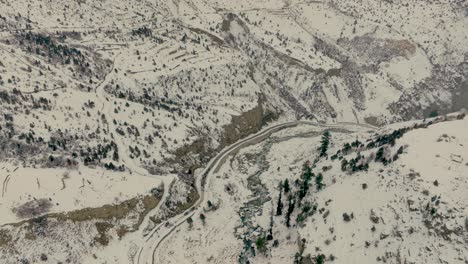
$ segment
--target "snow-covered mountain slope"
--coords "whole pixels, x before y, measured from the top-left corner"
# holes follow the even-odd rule
[[[467,209],[468,167],[467,135],[468,121],[467,117],[448,121],[437,121],[406,123],[375,131],[351,131],[343,129],[329,129],[330,137],[327,155],[320,157],[320,151],[323,129],[305,126],[276,133],[268,140],[244,149],[230,158],[208,183],[208,201],[204,206],[204,221],[197,215],[193,215],[193,223],[186,223],[177,228],[161,247],[156,263],[324,263],[384,263],[466,263],[468,259],[468,213]],[[310,179],[306,181],[308,170]]]
[[[466,1],[456,0],[417,1],[413,0],[374,1],[336,0],[313,1],[291,0],[178,0],[156,1],[66,0],[60,1],[0,0],[0,181],[3,187],[0,202],[0,250],[9,257],[0,259],[0,263],[37,262],[47,257],[46,262],[115,262],[126,263],[142,250],[150,252],[145,242],[162,224],[170,230],[172,218],[193,207],[203,198],[196,173],[232,144],[246,139],[259,131],[298,120],[338,125],[334,130],[351,129],[342,122],[359,123],[356,130],[441,115],[468,107],[467,53],[468,23]],[[231,257],[237,258],[238,251],[232,244]],[[77,236],[68,244],[59,244],[71,236]],[[162,257],[177,256],[166,252]],[[64,252],[52,258],[57,251]]]
[[[244,116],[244,123],[256,132],[267,120],[305,118],[326,121],[350,121],[380,124],[454,111],[467,106],[466,53],[467,27],[466,4],[462,1],[310,1],[237,1],[233,3],[222,1],[89,1],[37,2],[23,0],[3,2],[0,14],[0,72],[3,136],[14,142],[24,134],[36,142],[40,136],[46,144],[65,139],[71,146],[60,155],[70,156],[89,146],[91,150],[79,155],[80,162],[95,163],[101,166],[112,161],[100,155],[92,157],[100,146],[118,153],[114,143],[121,140],[135,163],[157,174],[177,169],[196,168],[210,151],[218,149],[244,136],[234,116]],[[50,155],[27,157],[28,162],[42,162]],[[34,146],[33,151],[49,152],[41,146]],[[117,158],[112,166],[126,165]]]

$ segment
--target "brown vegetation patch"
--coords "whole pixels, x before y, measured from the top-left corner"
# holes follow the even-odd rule
[[[457,86],[456,88],[452,93],[452,111],[458,111],[463,108],[468,109],[468,81],[466,81]]]
[[[108,245],[109,241],[109,238],[107,233],[109,229],[113,228],[115,226],[111,224],[106,222],[96,222],[95,225],[99,235],[98,236],[94,238],[94,240],[104,246]]]
[[[113,222],[111,221],[121,220],[133,213],[137,214],[137,222],[132,226],[133,230],[136,230],[142,222],[147,213],[156,207],[160,201],[161,196],[157,196],[150,194],[152,195],[140,196],[124,201],[118,204],[109,205],[105,205],[101,207],[93,208],[86,208],[64,213],[53,213],[42,216],[38,218],[34,218],[11,224],[12,226],[17,227],[27,223],[30,225],[41,220],[52,218],[56,219],[59,221],[65,221],[69,220],[73,222],[80,222],[96,220]]]
[[[86,208],[66,213],[51,214],[49,217],[56,218],[63,221],[68,220],[75,222],[87,221],[96,219],[101,220],[106,220],[110,221],[123,219],[129,215],[129,214],[138,210],[138,206],[141,205],[143,209],[138,216],[138,221],[134,224],[133,228],[137,229],[143,220],[145,215],[150,211],[156,207],[160,200],[160,198],[153,195],[148,195],[143,197],[139,196],[123,202],[119,204],[111,205],[105,205],[101,207],[95,208]]]
[[[379,126],[383,125],[381,121],[380,122],[379,117],[375,116],[368,116],[370,117],[365,117],[364,119],[366,123],[374,126]]]
[[[396,50],[402,52],[406,52],[404,51],[410,52],[408,53],[412,55],[416,52],[416,48],[409,40],[403,39],[405,40],[392,40],[388,39],[386,44],[385,47],[387,49]]]
[[[44,199],[41,199],[29,201],[13,209],[13,210],[19,218],[28,218],[35,217],[48,212],[52,206],[52,204],[48,199],[42,198]]]
[[[233,116],[230,124],[223,126],[224,131],[221,145],[224,147],[233,143],[240,139],[245,137],[260,130],[263,123],[263,108],[260,102],[256,107],[238,116]]]
[[[11,235],[4,230],[0,230],[0,247],[2,247],[9,244],[12,238]]]
[[[341,70],[343,69],[337,68],[338,69],[333,68],[331,69],[329,69],[326,74],[329,77],[337,77],[341,76]]]
[[[120,240],[127,232],[132,232],[138,229],[146,215],[159,204],[163,191],[158,194],[141,195],[114,205],[106,205],[96,208],[86,208],[65,213],[52,213],[29,219],[19,222],[5,225],[0,230],[0,248],[10,244],[14,248],[19,240],[25,239],[32,241],[56,235],[58,230],[64,226],[73,224],[80,228],[85,228],[89,231],[88,226],[94,226],[97,233],[95,237],[88,241],[84,238],[83,243],[95,243],[104,246],[108,245],[112,238],[115,232]],[[22,238],[18,237],[13,241],[13,234],[23,234]],[[73,230],[70,230],[70,235],[68,231],[60,231],[67,233],[62,235],[65,236],[73,235]],[[9,225],[12,229],[4,228]]]
[[[116,231],[119,238],[120,239],[127,233],[130,231],[127,226],[126,226],[123,225],[119,227]]]

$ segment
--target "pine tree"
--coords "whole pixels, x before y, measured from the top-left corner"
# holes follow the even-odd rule
[[[345,158],[343,158],[341,162],[341,170],[344,171],[347,169],[348,164],[348,160]]]
[[[265,253],[267,249],[267,239],[263,236],[259,237],[258,237],[255,244],[256,244],[257,250],[262,253]]]
[[[377,152],[376,155],[375,160],[376,162],[381,161],[383,160],[384,152],[384,151],[383,147],[380,147]]]
[[[306,164],[305,163],[303,171],[304,170],[302,177],[302,183],[299,192],[299,200],[301,201],[306,195],[309,189],[310,181],[314,175],[310,166],[308,165],[310,164]]]
[[[202,222],[203,225],[205,225],[205,221],[206,217],[203,213],[201,215],[200,213],[200,218]]]
[[[283,206],[282,199],[282,192],[280,189],[280,192],[278,202],[276,214],[277,216],[282,215],[282,210]]]
[[[327,130],[323,133],[321,141],[320,153],[320,157],[325,157],[327,154],[328,147],[330,142],[330,138],[331,136],[329,131]]]
[[[305,164],[303,169],[304,171],[302,177],[303,180],[309,182],[310,180],[313,176],[312,169],[309,165],[308,163],[306,164]]]
[[[316,264],[323,264],[325,261],[325,255],[321,254],[319,256],[318,254],[315,258],[315,260]]]
[[[113,160],[115,161],[119,161],[119,156],[117,148],[115,148],[113,154]]]
[[[315,179],[316,181],[317,190],[320,191],[323,187],[323,177],[322,173],[318,173],[318,174]]]
[[[189,223],[189,228],[192,228],[193,224],[193,220],[190,216],[187,220],[188,225]]]
[[[284,188],[284,192],[287,193],[290,191],[290,187],[288,179],[285,179],[283,187]]]
[[[291,194],[289,197],[289,202],[288,209],[286,217],[286,226],[289,227],[290,227],[290,219],[291,215],[293,212],[295,207],[295,203],[294,198]]]

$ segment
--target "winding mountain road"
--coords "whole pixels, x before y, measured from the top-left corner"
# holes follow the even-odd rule
[[[375,130],[377,128],[367,124],[347,123],[325,124],[309,121],[292,121],[272,126],[238,141],[222,150],[221,152],[211,159],[207,166],[197,178],[196,186],[199,191],[200,197],[194,205],[182,213],[160,224],[151,231],[145,239],[145,243],[139,249],[133,264],[151,264],[160,263],[157,260],[157,252],[159,247],[174,231],[202,208],[201,204],[205,203],[205,184],[210,176],[217,173],[220,168],[229,156],[236,153],[241,149],[251,145],[256,144],[266,139],[272,134],[280,130],[300,125],[310,125],[325,128],[335,128],[360,127],[371,130]]]

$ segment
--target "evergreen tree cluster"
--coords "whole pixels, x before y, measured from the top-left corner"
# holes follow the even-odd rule
[[[363,161],[365,157],[359,153],[357,153],[356,157],[349,160],[349,161],[345,158],[342,159],[341,166],[342,171],[350,170],[352,172],[363,171],[367,171],[369,167],[368,163],[363,162]]]
[[[312,174],[312,170],[308,163],[304,165],[303,173],[301,178],[302,182],[299,191],[298,196],[300,201],[305,197],[309,189],[311,179],[315,176],[313,172]]]
[[[308,216],[312,216],[317,210],[317,208],[318,208],[316,204],[312,205],[308,202],[304,204],[301,211],[297,217],[296,221],[299,223],[303,223],[306,219]]]
[[[156,96],[156,93],[145,90],[142,95],[136,95],[133,91],[124,89],[118,85],[114,88],[111,93],[115,96],[121,99],[126,99],[127,101],[139,103],[151,108],[162,110],[160,109],[173,113],[178,113],[180,117],[184,108],[189,109],[193,109],[197,111],[202,111],[203,108],[201,106],[197,106],[191,102],[186,102],[183,104],[169,98],[167,94],[162,97]],[[148,111],[148,109],[144,111]]]
[[[8,104],[21,104],[23,101],[27,101],[27,97],[23,96],[20,91],[15,88],[14,87],[13,91],[18,91],[19,93],[19,97],[17,94],[8,92],[9,91],[0,90],[0,101],[3,105],[3,103]],[[1,82],[0,84],[1,86]]]
[[[152,35],[152,31],[151,29],[146,27],[147,26],[143,26],[132,30],[132,35],[134,36],[138,36],[151,37]]]
[[[385,150],[387,145],[394,146],[397,139],[401,138],[406,132],[410,130],[409,128],[403,128],[392,131],[394,132],[384,135],[378,136],[373,140],[369,140],[364,149],[369,149],[378,148],[374,160],[376,162],[380,162],[386,165],[398,159],[403,152],[403,147],[399,148],[392,158],[385,157]],[[364,161],[365,157],[358,152],[355,158],[348,160],[343,156],[348,154],[352,151],[359,151],[364,148],[364,144],[358,140],[351,143],[345,143],[342,149],[338,150],[332,157],[331,155],[331,160],[341,160],[341,170],[344,171],[358,172],[359,171],[367,171],[369,167],[368,163]]]
[[[348,161],[343,158],[353,151],[359,151],[363,149],[363,148],[367,149],[380,148],[377,152],[375,161],[378,161],[387,164],[392,161],[385,160],[383,157],[384,151],[383,147],[386,145],[394,146],[397,139],[401,138],[406,132],[410,130],[409,128],[402,128],[395,130],[390,134],[382,135],[377,137],[373,140],[368,140],[367,146],[365,145],[357,139],[351,143],[345,143],[342,148],[333,155],[331,157],[332,160],[338,159],[341,160],[346,160],[342,164],[342,170],[345,170],[349,163],[353,163],[352,161]],[[365,164],[363,164],[364,167],[357,167],[352,171],[357,171],[365,169]],[[398,155],[402,153],[402,150],[399,150],[396,158],[398,158]],[[357,159],[360,160],[359,153]],[[351,171],[352,169],[352,165],[350,165]]]
[[[84,68],[91,66],[86,61],[85,57],[80,50],[66,45],[58,44],[49,36],[46,36],[32,32],[28,32],[21,35],[22,41],[21,39],[20,44],[25,44],[24,42],[28,43],[27,49],[30,53],[34,52],[38,55],[44,56],[48,56],[50,58],[58,58],[65,64],[69,64],[73,62],[73,64],[78,65]]]
[[[384,146],[385,145],[389,145],[394,146],[397,139],[401,138],[405,133],[409,131],[409,128],[404,128],[398,129],[389,134],[378,136],[375,140],[371,140],[367,145],[367,149]]]
[[[80,150],[80,156],[83,157],[84,163],[85,166],[93,164],[95,164],[103,159],[107,159],[109,152],[113,150],[115,153],[116,149],[116,144],[113,142],[110,143],[104,145],[100,144],[96,145],[98,146],[92,147],[88,146],[86,149],[82,148]]]
[[[282,199],[282,193],[288,194],[290,191],[290,187],[288,179],[285,179],[283,183],[279,185],[280,192],[278,200],[277,209],[276,214],[277,216],[282,215],[283,204]]]
[[[295,181],[295,185],[299,188],[296,192],[291,191],[291,187],[288,180],[283,181],[279,186],[280,191],[276,211],[276,215],[278,216],[283,214],[283,200],[282,202],[283,193],[288,194],[286,217],[286,226],[289,227],[291,226],[291,217],[296,207],[301,207],[301,202],[306,196],[310,188],[311,181],[315,176],[315,182],[317,186],[317,190],[321,190],[324,186],[323,181],[323,175],[320,173],[316,175],[312,172],[312,167],[307,163],[303,166],[303,171],[301,175],[301,178]],[[309,216],[314,214],[317,209],[317,205],[311,205],[310,203],[306,202],[302,207],[301,211],[297,217],[295,222],[301,223]]]

